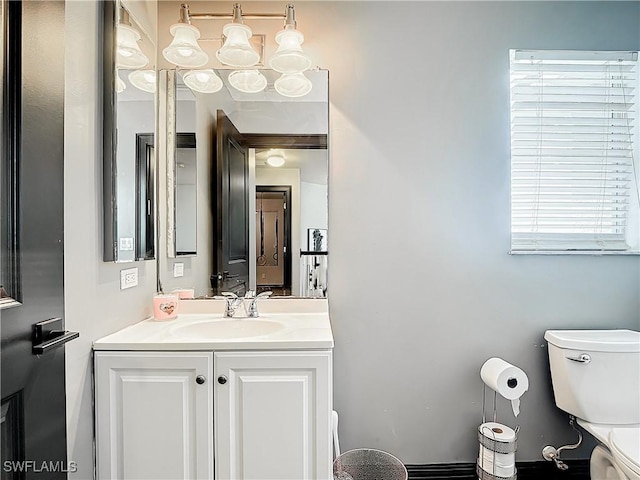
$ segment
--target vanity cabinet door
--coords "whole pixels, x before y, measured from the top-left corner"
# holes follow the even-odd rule
[[[95,352],[95,392],[97,471],[98,480],[114,479],[121,480],[178,480],[213,480],[213,357],[212,352]]]
[[[299,480],[332,478],[331,426],[330,421],[332,406],[331,367],[331,351],[313,351],[309,352],[240,352],[216,353],[214,361],[216,382],[215,388],[216,480]]]

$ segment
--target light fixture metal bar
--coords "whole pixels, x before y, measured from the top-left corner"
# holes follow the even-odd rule
[[[231,14],[225,13],[191,13],[188,4],[181,4],[181,19],[184,18],[188,22],[193,19],[231,19],[235,22],[241,22],[246,19],[252,20],[259,19],[282,19],[290,23],[295,24],[295,18],[294,5],[290,3],[286,5],[286,9],[285,13],[243,13],[240,4],[236,3],[233,7],[233,11]]]
[[[230,14],[214,13],[189,13],[189,19],[233,19],[234,15]],[[261,14],[244,14],[243,12],[242,17],[244,19],[286,19],[286,14],[267,14],[269,13]]]

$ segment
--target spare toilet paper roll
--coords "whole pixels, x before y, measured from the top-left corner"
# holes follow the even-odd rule
[[[480,444],[480,449],[479,458],[481,465],[491,465],[506,468],[512,468],[515,464],[515,453],[500,453],[494,452],[481,445]]]
[[[529,383],[527,375],[519,368],[497,357],[494,357],[487,360],[483,365],[480,372],[483,382],[489,387],[505,398],[511,400],[513,413],[517,417],[519,413],[520,398],[528,389]]]
[[[478,462],[483,470],[494,475],[502,477],[512,477],[515,473],[515,452],[505,453],[495,452],[481,444],[480,447]],[[486,438],[499,442],[509,443],[516,441],[516,434],[514,430],[507,426],[496,422],[487,422],[482,424],[478,427],[480,434]]]

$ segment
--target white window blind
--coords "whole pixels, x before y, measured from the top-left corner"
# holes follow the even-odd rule
[[[635,159],[637,96],[637,52],[549,51],[511,50],[511,249],[513,253],[531,251],[638,251],[638,194]]]

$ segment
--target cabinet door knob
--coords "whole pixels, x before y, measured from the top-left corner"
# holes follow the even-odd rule
[[[196,383],[200,385],[204,384],[206,380],[206,377],[202,375],[198,375],[197,377],[196,375]]]
[[[223,385],[227,383],[228,379],[226,376],[222,375],[218,377],[218,383]]]

